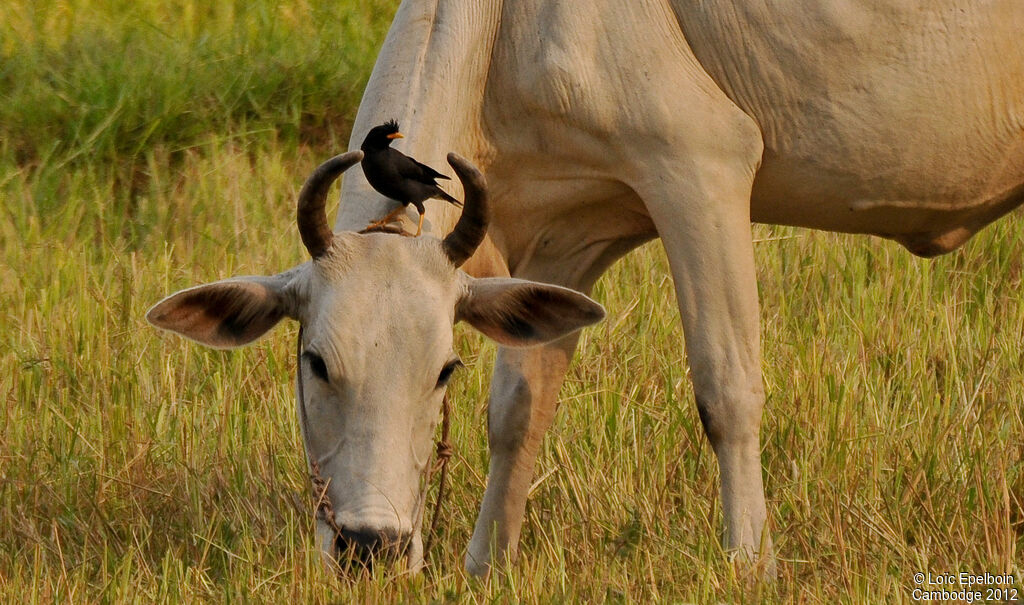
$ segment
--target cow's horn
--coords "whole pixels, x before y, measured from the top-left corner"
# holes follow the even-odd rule
[[[299,195],[297,207],[297,222],[302,242],[314,259],[320,258],[329,250],[333,237],[333,231],[327,221],[325,205],[328,191],[332,183],[346,170],[363,159],[363,151],[355,150],[333,157],[319,166],[306,181]]]
[[[462,183],[465,195],[463,211],[452,232],[444,238],[443,247],[448,257],[456,267],[461,266],[475,251],[484,238],[488,226],[490,215],[485,179],[479,170],[468,161],[455,153],[449,153],[447,157],[449,163],[454,169]]]

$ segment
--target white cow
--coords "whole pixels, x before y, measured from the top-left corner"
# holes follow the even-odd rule
[[[760,369],[758,307],[750,229],[751,220],[890,237],[920,256],[949,252],[986,224],[1024,202],[1024,6],[1017,0],[978,2],[939,0],[823,1],[801,0],[406,0],[400,8],[371,77],[353,130],[354,147],[374,124],[397,118],[408,138],[403,151],[434,165],[448,148],[463,152],[488,175],[494,216],[486,240],[464,268],[469,274],[526,278],[587,292],[608,265],[642,242],[660,236],[671,264],[700,417],[719,461],[726,547],[773,568],[761,474],[759,428],[764,397]],[[489,405],[490,467],[486,492],[466,558],[469,571],[486,574],[493,560],[515,555],[533,464],[578,337],[575,332],[539,347],[499,349]],[[365,313],[321,318],[323,332],[308,328],[306,347],[321,351],[327,370],[353,392],[378,394],[365,386],[367,366],[384,366],[402,383],[435,370],[449,355],[453,294],[435,296],[365,340]],[[309,440],[337,443],[331,455],[346,457],[367,438],[424,451],[439,399],[427,393],[414,403],[417,419],[377,433],[357,427],[391,409],[371,398],[343,410],[315,403],[328,395],[326,387],[311,396],[303,421]],[[331,468],[330,481],[351,491],[337,496],[338,522],[386,535],[415,518],[415,496],[397,498],[390,514],[364,508],[369,481],[393,474],[411,495],[419,493],[404,458]],[[346,266],[365,266],[361,282],[329,296],[347,308],[391,310],[419,259],[403,256],[400,260],[363,250],[346,254]],[[355,174],[345,181],[336,229],[355,232],[393,207]],[[444,233],[455,218],[438,203],[428,208],[426,233]],[[383,246],[414,249],[418,244],[394,236],[375,236]],[[422,353],[413,360],[395,354],[412,341]],[[438,269],[443,281],[466,279]],[[363,362],[345,361],[355,348]]]

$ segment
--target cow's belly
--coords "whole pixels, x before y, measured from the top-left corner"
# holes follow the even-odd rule
[[[753,220],[841,231],[873,233],[899,238],[917,253],[933,254],[956,246],[982,226],[1020,203],[1024,178],[1024,56],[1018,38],[1024,27],[1024,6],[1016,0],[953,7],[947,2],[860,3],[780,0],[751,2],[713,0],[697,3],[677,1],[676,9],[683,32],[701,65],[737,105],[755,119],[762,131],[766,150],[752,193]]]

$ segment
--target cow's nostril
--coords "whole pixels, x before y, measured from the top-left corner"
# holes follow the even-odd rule
[[[411,534],[406,534],[390,529],[363,529],[359,530],[344,528],[337,537],[336,546],[341,556],[348,556],[363,563],[368,565],[375,560],[396,558],[405,554],[411,542]]]

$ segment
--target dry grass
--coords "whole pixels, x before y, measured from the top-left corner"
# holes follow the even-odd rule
[[[757,226],[767,407],[762,433],[770,515],[781,563],[777,584],[750,588],[725,564],[718,541],[717,469],[695,412],[682,354],[682,337],[663,252],[656,243],[645,247],[611,270],[594,293],[610,309],[607,321],[587,331],[563,393],[561,410],[543,449],[528,509],[520,560],[506,577],[481,582],[467,578],[460,566],[483,489],[486,466],[484,412],[494,346],[460,326],[457,347],[469,367],[450,386],[455,407],[451,491],[426,574],[412,579],[382,572],[339,582],[325,573],[314,550],[311,502],[293,405],[293,324],[252,347],[234,352],[213,352],[153,331],[141,318],[150,304],[178,288],[231,275],[276,272],[304,259],[291,217],[296,189],[315,163],[341,147],[337,137],[312,150],[274,135],[239,142],[240,122],[210,116],[201,146],[181,151],[165,141],[134,155],[146,178],[125,191],[119,161],[65,161],[75,149],[21,163],[10,149],[0,164],[0,393],[4,410],[0,435],[0,602],[69,602],[626,601],[909,602],[913,572],[1011,572],[1021,583],[1024,546],[1024,300],[1021,295],[1024,224],[1017,215],[985,231],[962,250],[934,261],[919,260],[883,240]]]

